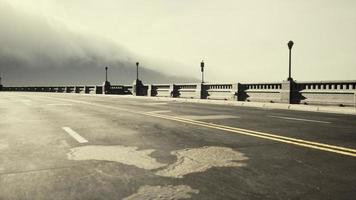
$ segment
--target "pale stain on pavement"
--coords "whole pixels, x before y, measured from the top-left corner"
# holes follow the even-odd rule
[[[8,144],[5,140],[0,140],[0,150],[4,150],[8,149],[9,145]]]
[[[187,199],[191,198],[191,194],[198,194],[200,190],[193,189],[189,186],[185,185],[171,186],[173,185],[163,186],[152,186],[146,185],[148,186],[144,186],[140,187],[137,193],[131,195],[123,199],[124,200],[144,200],[142,199],[149,200],[172,200]]]
[[[185,149],[171,152],[171,154],[177,156],[177,161],[166,168],[157,172],[156,171],[156,175],[167,177],[180,178],[188,174],[202,172],[214,167],[241,167],[246,165],[240,162],[248,159],[244,154],[234,150],[230,148],[222,147],[212,147],[206,147],[191,149]]]
[[[167,165],[163,164],[156,161],[156,159],[149,156],[154,150],[152,149],[140,150],[136,147],[116,146],[99,146],[93,145],[91,146],[84,146],[73,148],[70,151],[67,155],[68,159],[73,160],[98,160],[113,161],[129,165],[133,165],[139,168],[150,170],[156,169]]]

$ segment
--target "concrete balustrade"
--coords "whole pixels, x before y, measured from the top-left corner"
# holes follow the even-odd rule
[[[296,84],[303,85],[314,85],[314,86],[318,85],[318,87],[312,87],[314,88],[306,87],[298,87],[297,95],[298,94],[296,99],[297,103],[305,104],[328,105],[351,106],[356,106],[355,98],[356,99],[355,93],[355,89],[356,81],[329,81],[327,82],[299,82]]]
[[[282,83],[256,83],[252,84],[237,84],[239,85],[237,90],[238,96],[238,100],[240,101],[261,102],[282,102],[281,97],[281,93]]]
[[[237,100],[238,96],[238,84],[204,84],[203,87],[203,93],[202,91],[203,97],[205,97],[207,99],[215,99],[220,100],[218,99],[225,100]]]
[[[129,86],[119,85],[112,85],[110,88],[110,94],[117,94],[119,95],[132,94],[132,86],[128,87]]]
[[[84,85],[54,86],[6,87],[2,86],[1,91],[45,92],[68,93],[99,94],[133,95],[159,97],[187,98],[202,99],[209,99],[232,100],[256,102],[268,102],[285,103],[308,104],[327,105],[350,106],[356,106],[356,81],[332,81],[310,82],[300,82],[288,81],[269,83],[235,83],[233,84],[211,83],[157,84],[143,84],[140,80],[137,85],[122,85],[111,85],[108,83],[101,85]]]
[[[202,97],[202,84],[198,84],[187,83],[183,84],[179,84],[173,85],[176,87],[171,91],[174,93],[174,97],[184,98],[201,99]]]
[[[171,95],[171,91],[172,93],[174,89],[174,85],[172,84],[153,84],[148,87],[149,89],[150,87],[150,95],[148,96],[157,97],[170,97]]]

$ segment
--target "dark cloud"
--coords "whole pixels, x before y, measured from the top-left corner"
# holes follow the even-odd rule
[[[68,29],[60,23],[47,20],[43,18],[20,12],[11,6],[1,1],[0,2],[0,73],[3,78],[3,84],[10,85],[43,85],[66,84],[100,84],[104,79],[104,66],[110,66],[109,77],[113,83],[131,83],[135,78],[136,75],[135,58],[141,58],[126,49],[109,41],[91,36],[79,34]],[[157,72],[146,67],[140,69],[140,75],[146,83],[155,82],[155,83],[168,82],[181,82],[196,81],[192,78],[188,78],[175,76],[171,76]]]

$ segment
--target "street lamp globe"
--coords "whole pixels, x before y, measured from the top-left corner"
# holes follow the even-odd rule
[[[203,59],[200,64],[202,76],[202,83],[204,83],[204,67],[205,65]]]
[[[293,41],[289,41],[288,44],[289,49],[293,49],[292,48],[294,44],[294,42]]]
[[[136,62],[136,79],[138,82],[139,79],[139,77],[138,72],[139,74],[138,70],[139,66],[139,62]]]
[[[105,70],[105,82],[108,82],[108,74],[107,73],[108,67],[106,65]]]
[[[203,59],[200,64],[201,64],[201,72],[204,72],[204,64],[205,66]]]

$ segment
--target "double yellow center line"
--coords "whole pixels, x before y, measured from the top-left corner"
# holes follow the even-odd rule
[[[114,109],[128,112],[138,114],[159,118],[174,121],[190,124],[198,126],[210,128],[240,134],[275,141],[304,147],[329,152],[355,157],[356,157],[356,149],[354,149],[338,146],[321,143],[304,140],[295,138],[282,136],[274,134],[255,131],[239,128],[221,125],[194,120],[178,117],[167,115],[162,115],[157,113],[151,112],[134,111],[129,109],[121,108],[115,106],[99,104],[100,103],[92,103],[84,101],[50,97],[45,97],[48,98],[61,100],[83,104],[96,106],[105,108],[110,109]]]
[[[256,131],[233,127],[221,125],[194,120],[178,117],[153,113],[140,113],[142,114],[150,116],[164,119],[169,120],[181,122],[195,125],[220,130],[251,136],[271,140],[276,141],[284,143],[296,145],[319,150],[335,153],[349,156],[356,157],[356,149],[354,149],[321,143],[304,140],[295,138],[282,136],[273,134]]]

